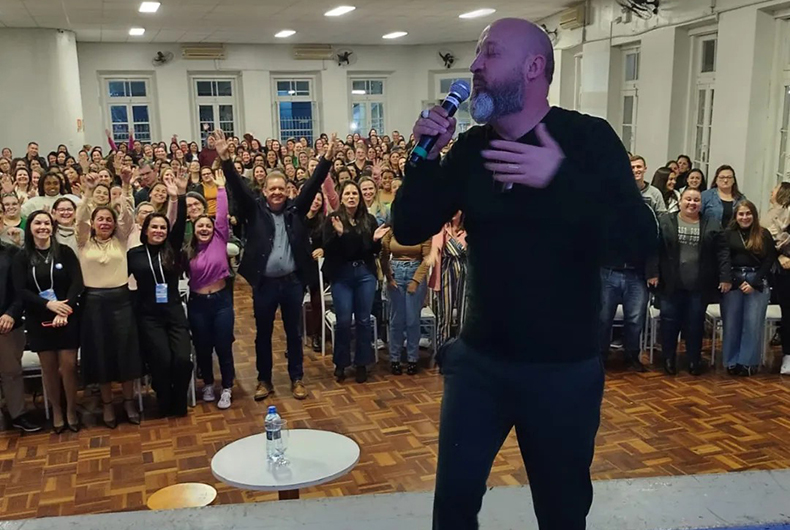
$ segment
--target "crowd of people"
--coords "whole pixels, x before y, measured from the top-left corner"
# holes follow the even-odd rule
[[[26,347],[39,355],[55,432],[79,430],[78,388],[97,384],[103,404],[102,422],[112,429],[117,425],[111,385],[120,383],[126,420],[141,422],[134,398],[134,382],[148,374],[162,415],[185,416],[194,349],[202,399],[224,409],[231,407],[234,382],[234,280],[237,272],[251,285],[256,331],[255,349],[258,384],[253,399],[262,400],[272,394],[272,336],[276,312],[279,307],[286,337],[290,391],[297,400],[309,396],[304,383],[302,332],[305,325],[314,351],[320,351],[324,317],[320,309],[319,273],[330,285],[337,330],[333,353],[336,380],[343,381],[351,367],[356,381],[363,384],[375,359],[371,316],[387,335],[391,374],[417,373],[421,334],[420,317],[429,293],[437,318],[437,349],[459,333],[464,318],[467,244],[463,213],[459,211],[436,236],[415,246],[398,243],[390,228],[390,211],[413,141],[395,131],[388,137],[371,130],[366,138],[354,133],[343,140],[322,133],[312,144],[305,138],[259,140],[250,135],[227,138],[221,130],[207,136],[203,147],[173,137],[169,143],[145,144],[132,138],[117,146],[108,133],[109,149],[87,146],[74,157],[63,144],[43,158],[35,141],[20,158],[4,147],[0,157],[0,285],[0,380],[13,425],[28,432],[42,428],[26,413],[20,361]],[[790,182],[777,186],[761,223],[756,207],[739,191],[733,167],[718,167],[707,190],[706,176],[683,154],[657,170],[648,184],[646,160],[638,155],[630,157],[635,183],[655,214],[660,237],[653,257],[641,263],[607,247],[601,270],[600,346],[603,357],[609,354],[613,321],[618,304],[623,306],[623,344],[626,360],[635,369],[643,372],[640,343],[650,296],[661,309],[661,343],[666,373],[675,374],[678,337],[682,332],[691,375],[703,372],[700,355],[707,304],[722,302],[724,364],[731,375],[752,375],[760,364],[764,318],[771,296],[783,309],[782,333],[790,338]],[[308,319],[301,322],[305,291],[311,295]],[[221,383],[215,388],[213,355],[217,354]],[[784,355],[790,355],[790,342],[783,341]]]
[[[407,153],[414,141],[395,133],[380,137],[374,129],[365,137],[349,134],[344,140],[323,134],[310,144],[307,138],[261,141],[251,136],[226,138],[221,130],[207,136],[202,147],[173,137],[170,143],[146,144],[132,138],[117,145],[107,133],[109,149],[86,145],[74,157],[63,144],[43,158],[35,141],[21,158],[5,147],[0,154],[0,202],[2,206],[0,252],[0,380],[13,426],[32,433],[42,428],[26,410],[20,362],[25,348],[38,353],[55,433],[80,430],[78,388],[96,386],[103,402],[102,421],[109,429],[117,426],[112,387],[120,383],[125,420],[135,424],[141,421],[134,397],[135,383],[148,374],[162,416],[181,416],[187,414],[187,392],[193,373],[193,350],[203,399],[225,409],[231,406],[235,375],[233,355],[234,319],[233,283],[237,273],[251,285],[256,331],[255,349],[258,380],[254,400],[263,400],[275,391],[272,381],[272,336],[276,311],[279,307],[287,339],[288,370],[293,397],[303,399],[309,395],[303,381],[302,325],[307,326],[314,351],[322,350],[319,273],[330,283],[337,328],[333,354],[336,380],[343,381],[352,365],[356,381],[363,384],[375,359],[371,315],[387,331],[391,372],[414,374],[418,371],[420,315],[429,287],[435,291],[440,344],[458,334],[463,311],[466,241],[460,212],[442,233],[418,246],[400,245],[390,230],[390,207],[403,177]],[[312,296],[308,320],[301,322],[305,290]],[[215,387],[213,356],[217,354],[221,383]]]

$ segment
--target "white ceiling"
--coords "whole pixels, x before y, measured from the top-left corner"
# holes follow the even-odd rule
[[[58,28],[76,31],[78,41],[89,42],[172,42],[285,43],[372,44],[425,44],[476,40],[482,28],[492,20],[506,15],[540,20],[579,0],[265,0],[160,0],[162,5],[156,14],[143,14],[138,12],[140,0],[0,0],[0,27]],[[467,20],[459,19],[458,14],[483,7],[494,8],[498,11],[489,17]],[[357,6],[356,10],[342,17],[330,18],[322,16],[325,11],[343,4]],[[407,31],[409,36],[391,41],[382,40],[382,35],[394,31]],[[295,29],[298,34],[286,39],[274,39],[273,34],[283,29]],[[143,37],[129,37],[128,29],[134,26],[144,27],[146,31]]]

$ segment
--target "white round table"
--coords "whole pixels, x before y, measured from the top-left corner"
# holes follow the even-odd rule
[[[237,488],[262,491],[278,491],[280,500],[299,498],[299,489],[329,482],[349,472],[359,462],[360,450],[358,444],[348,437],[333,432],[307,429],[292,429],[289,433],[285,458],[289,461],[289,465],[281,466],[269,462],[266,455],[266,433],[249,436],[231,443],[220,450],[211,460],[211,469],[214,476],[221,481]]]

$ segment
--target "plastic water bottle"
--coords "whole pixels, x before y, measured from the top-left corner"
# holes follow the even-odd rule
[[[277,412],[275,406],[269,406],[267,414],[265,418],[266,444],[267,457],[269,461],[276,462],[283,454],[282,448],[281,431],[282,421],[281,417]]]

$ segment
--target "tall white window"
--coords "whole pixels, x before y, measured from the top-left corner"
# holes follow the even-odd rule
[[[315,99],[314,78],[275,78],[275,113],[276,127],[280,140],[284,141],[291,137],[306,137],[311,145],[319,132],[318,114]]]
[[[717,39],[715,34],[695,37],[693,48],[693,66],[695,75],[692,79],[692,117],[691,132],[692,144],[691,155],[693,166],[702,170],[708,179],[709,167],[709,155],[715,91],[714,86],[715,80],[717,49]]]
[[[351,78],[350,82],[351,88],[351,121],[350,126],[351,132],[358,132],[363,136],[367,136],[368,131],[373,127],[381,135],[386,134],[385,125],[386,99],[385,79],[355,79]]]
[[[583,54],[579,53],[574,55],[574,92],[573,109],[577,111],[581,109],[582,83],[582,76]]]
[[[633,153],[636,145],[636,136],[637,132],[636,128],[638,105],[638,89],[640,58],[640,52],[638,48],[629,48],[622,51],[622,67],[621,106],[621,139],[627,151]]]
[[[143,142],[151,142],[152,138],[154,105],[151,90],[151,78],[147,76],[113,77],[108,76],[102,78],[104,107],[105,111],[105,126],[111,133],[113,140],[117,143],[127,142],[132,131],[135,138]]]
[[[442,102],[448,94],[453,83],[457,80],[465,80],[471,88],[472,84],[472,79],[471,75],[459,74],[436,74],[434,78],[435,96],[435,100],[423,101],[423,108],[429,108]],[[469,100],[466,100],[459,108],[455,115],[457,122],[456,133],[464,132],[475,124],[471,116],[469,109]]]
[[[193,76],[192,81],[194,100],[195,123],[197,127],[196,136],[201,139],[201,145],[205,144],[207,136],[217,128],[221,129],[227,136],[238,136],[240,131],[239,120],[241,113],[238,108],[237,89],[237,81],[235,77],[213,77]]]

